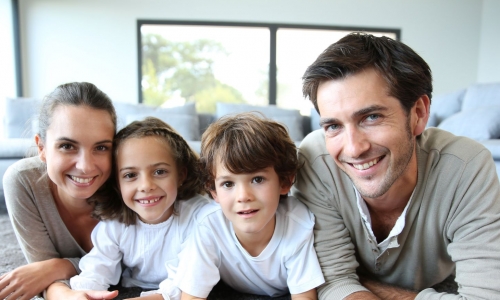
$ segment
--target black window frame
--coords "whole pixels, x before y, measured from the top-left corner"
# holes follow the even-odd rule
[[[139,103],[143,103],[142,78],[142,42],[141,25],[168,25],[209,26],[240,27],[251,27],[268,28],[270,31],[270,48],[269,77],[269,100],[268,105],[275,105],[277,98],[277,77],[276,54],[276,36],[278,29],[284,28],[291,29],[305,29],[328,30],[353,31],[374,32],[385,32],[395,34],[397,40],[401,40],[401,29],[376,27],[335,26],[319,25],[294,24],[278,23],[238,22],[225,22],[203,21],[160,20],[137,19],[137,43],[138,65],[138,99]]]

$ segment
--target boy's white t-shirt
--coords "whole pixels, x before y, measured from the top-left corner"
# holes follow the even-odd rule
[[[205,204],[209,203],[208,198],[198,195],[188,200],[182,200],[174,202],[175,212],[168,220],[159,224],[146,224],[138,219],[135,225],[126,225],[115,220],[103,221],[99,222],[92,232],[91,237],[94,246],[88,254],[81,258],[79,265],[82,273],[70,279],[71,288],[75,290],[107,290],[110,285],[116,285],[122,277],[121,285],[125,287],[140,287],[144,289],[159,289],[160,283],[173,275],[168,272],[176,268],[178,261],[178,255],[184,246],[188,236],[192,233],[195,222],[196,212]],[[161,289],[155,292],[163,294],[165,299],[172,292]],[[174,288],[169,285],[164,288]]]
[[[233,288],[241,292],[275,297],[289,293],[294,294],[306,292],[324,283],[324,279],[313,244],[314,239],[313,235],[314,217],[304,204],[292,196],[280,201],[276,214],[276,220],[275,231],[268,245],[257,257],[253,257],[242,247],[235,234],[231,223],[224,215],[220,206],[215,202],[202,208],[198,215],[198,223],[181,254],[175,281],[180,289],[184,292],[197,297],[206,298],[212,289],[220,279]]]

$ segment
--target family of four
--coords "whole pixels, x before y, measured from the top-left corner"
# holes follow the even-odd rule
[[[181,136],[166,123],[151,117],[130,124],[116,133],[116,114],[110,99],[91,83],[72,83],[61,85],[44,99],[39,116],[39,130],[35,137],[38,155],[21,160],[9,168],[3,179],[7,208],[18,240],[28,264],[0,276],[0,299],[29,299],[41,293],[48,299],[114,299],[118,293],[109,286],[139,287],[143,289],[140,299],[206,299],[219,280],[240,292],[274,297],[289,294],[294,299],[500,299],[500,186],[491,155],[480,143],[433,128],[425,129],[431,107],[432,79],[430,68],[423,59],[403,43],[384,37],[354,32],[328,47],[306,71],[303,77],[303,92],[319,113],[321,129],[308,134],[297,150],[283,126],[254,113],[226,116],[211,124],[203,135],[200,156],[195,153]],[[457,282],[455,290],[439,290],[442,282]]]

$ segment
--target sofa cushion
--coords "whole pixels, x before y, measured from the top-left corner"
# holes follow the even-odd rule
[[[151,113],[137,114],[133,114],[127,115],[126,120],[126,124],[130,123],[137,120],[142,120],[149,116],[155,117],[163,121],[173,127],[185,140],[190,141],[200,141],[200,132],[199,119],[197,115],[176,114],[166,113],[163,111],[155,111]]]
[[[455,92],[438,95],[433,97],[431,102],[429,119],[427,123],[427,127],[436,127],[445,119],[460,111],[462,107],[462,104],[466,89],[464,89]]]
[[[292,141],[301,141],[304,137],[302,127],[302,117],[300,116],[274,116],[269,119],[271,119],[285,126]]]
[[[120,129],[130,122],[127,122],[127,116],[132,115],[144,115],[142,116],[153,115],[156,111],[158,114],[169,115],[177,114],[186,115],[195,115],[196,113],[195,102],[189,103],[185,105],[174,107],[168,108],[156,107],[148,105],[140,104],[134,104],[117,102],[113,102],[117,114],[118,122],[118,129]],[[163,120],[165,118],[158,117]]]
[[[292,140],[297,141],[302,140],[304,134],[302,124],[302,116],[299,110],[279,108],[274,105],[262,106],[257,106],[245,104],[239,104],[223,103],[219,102],[216,106],[216,118],[218,119],[223,116],[236,114],[246,112],[260,112],[266,117],[274,120],[283,124],[287,127],[290,136]]]
[[[486,107],[495,106],[500,104],[500,83],[489,83],[487,84],[476,84],[471,86],[466,90],[463,101],[462,107],[462,111],[465,111],[481,107]]]
[[[464,111],[457,113],[443,121],[439,124],[438,128],[448,131],[456,135],[465,136],[478,141],[482,141],[490,139],[500,138],[500,105],[497,106],[485,107]]]
[[[34,133],[32,129],[32,122],[37,116],[39,107],[41,103],[40,99],[28,98],[9,98],[5,99],[4,124],[3,123],[4,131],[4,138],[30,138],[34,136]]]

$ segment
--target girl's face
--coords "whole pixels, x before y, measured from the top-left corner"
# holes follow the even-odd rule
[[[67,203],[78,206],[84,206],[88,205],[85,200],[92,196],[105,182],[109,178],[111,171],[112,140],[114,135],[114,125],[108,111],[91,108],[87,106],[78,106],[60,105],[54,111],[51,122],[46,133],[46,140],[42,142],[39,136],[35,136],[40,158],[46,163],[48,176],[52,182],[53,193],[55,198]]]
[[[157,224],[166,221],[173,213],[173,204],[176,199],[178,190],[186,176],[186,172],[178,169],[169,145],[159,137],[152,137],[132,138],[128,139],[122,142],[118,149],[116,158],[118,170],[118,176],[120,189],[124,203],[131,209],[137,213],[141,221],[150,224]]]

